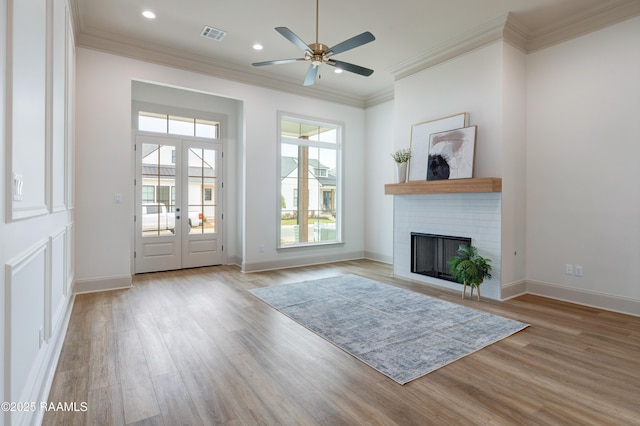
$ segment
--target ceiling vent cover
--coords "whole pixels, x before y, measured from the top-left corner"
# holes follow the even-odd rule
[[[212,39],[217,41],[221,41],[227,34],[226,32],[209,26],[205,26],[201,34],[204,37]]]

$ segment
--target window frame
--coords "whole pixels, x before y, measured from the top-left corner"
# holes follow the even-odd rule
[[[298,114],[279,111],[277,115],[277,141],[276,156],[277,162],[276,227],[276,250],[288,250],[315,247],[324,247],[334,245],[344,245],[342,226],[344,216],[343,199],[344,195],[343,180],[344,173],[343,166],[345,123],[337,121],[305,116]],[[336,175],[335,198],[336,226],[336,240],[311,242],[300,242],[289,244],[282,244],[282,218],[283,210],[281,202],[283,196],[282,189],[282,144],[303,145],[315,148],[336,150],[336,162],[335,171]],[[282,120],[295,121],[303,124],[322,127],[328,127],[336,130],[336,143],[310,140],[304,140],[292,137],[282,136]],[[298,187],[295,192],[300,192]],[[299,203],[295,203],[297,209]]]

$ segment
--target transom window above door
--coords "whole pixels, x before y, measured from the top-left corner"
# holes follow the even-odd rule
[[[214,139],[218,139],[220,123],[215,121],[207,120],[196,118],[150,112],[138,111],[138,130],[140,131],[187,136],[191,136]]]

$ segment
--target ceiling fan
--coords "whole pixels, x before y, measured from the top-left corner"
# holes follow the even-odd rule
[[[307,72],[303,85],[308,86],[313,85],[318,75],[320,65],[325,64],[350,72],[365,76],[370,76],[374,71],[370,69],[349,63],[333,59],[332,56],[363,45],[376,39],[374,35],[367,31],[335,45],[331,47],[318,42],[318,28],[319,0],[316,0],[316,42],[311,44],[307,44],[291,30],[286,27],[276,27],[275,30],[295,45],[304,50],[304,57],[298,58],[275,60],[253,63],[253,66],[275,65],[303,61],[310,61],[310,65]]]

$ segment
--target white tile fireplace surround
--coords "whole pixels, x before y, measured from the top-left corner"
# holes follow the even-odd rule
[[[482,193],[462,193],[394,195],[394,241],[393,264],[394,274],[417,281],[461,291],[462,286],[452,282],[411,272],[411,232],[472,238],[472,244],[478,248],[479,254],[491,260],[492,278],[481,285],[481,296],[501,300],[501,193],[497,192]]]

